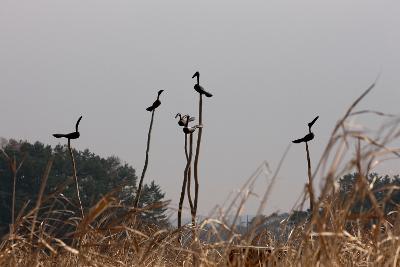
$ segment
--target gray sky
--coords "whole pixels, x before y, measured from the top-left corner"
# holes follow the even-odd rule
[[[156,112],[147,182],[153,179],[166,191],[168,198],[177,203],[185,164],[183,149],[184,136],[173,117],[178,112],[197,115],[198,95],[194,93],[192,75],[198,69],[201,74],[201,84],[215,94],[213,98],[205,100],[203,141],[200,168],[200,213],[207,213],[214,205],[222,203],[229,193],[239,188],[263,160],[267,160],[271,168],[275,168],[284,150],[291,140],[307,133],[306,123],[319,113],[320,119],[314,127],[317,138],[311,145],[313,163],[317,161],[335,123],[346,107],[382,72],[377,88],[363,102],[362,106],[398,114],[400,75],[399,1],[203,1],[199,2],[179,1],[76,1],[10,1],[0,0],[0,124],[2,128],[0,136],[41,142],[54,145],[58,142],[50,135],[55,131],[71,131],[78,116],[82,114],[81,137],[74,145],[78,149],[87,148],[103,156],[116,155],[136,168],[139,174],[142,168],[150,113],[144,109],[153,102],[159,89],[165,89],[161,106]],[[304,146],[292,146],[270,200],[267,211],[290,209],[302,190],[306,179]],[[254,213],[258,199],[253,199],[245,213]],[[268,182],[262,178],[257,186],[260,195]]]

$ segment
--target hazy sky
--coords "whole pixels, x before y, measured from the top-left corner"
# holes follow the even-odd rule
[[[106,1],[102,0],[18,1],[0,0],[0,136],[41,142],[54,145],[59,142],[50,135],[55,131],[70,131],[79,115],[83,115],[80,139],[72,144],[79,149],[87,148],[103,156],[116,155],[136,168],[138,173],[142,170],[150,113],[144,109],[153,102],[159,89],[166,90],[156,114],[151,147],[150,162],[146,181],[155,180],[166,192],[166,197],[177,203],[185,165],[183,148],[184,136],[174,119],[176,112],[197,114],[198,95],[193,90],[194,80],[190,78],[196,70],[200,71],[202,85],[214,94],[213,98],[204,100],[204,126],[200,170],[200,213],[207,213],[215,204],[221,204],[229,193],[238,189],[263,160],[267,160],[273,170],[290,141],[307,133],[306,123],[319,113],[320,117],[314,128],[317,138],[311,145],[313,163],[317,161],[335,123],[346,107],[382,73],[377,86],[361,106],[398,114],[400,94],[400,32],[400,1],[196,1]],[[302,191],[307,177],[304,146],[291,146],[267,208],[267,212],[289,209]],[[257,185],[257,194],[263,194],[268,182],[263,177]],[[254,213],[258,200],[254,198],[245,213]]]

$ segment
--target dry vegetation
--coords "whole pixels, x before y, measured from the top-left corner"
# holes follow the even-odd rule
[[[398,150],[388,147],[400,134],[398,118],[389,118],[384,114],[371,111],[355,111],[356,106],[374,86],[371,86],[354,102],[335,126],[329,141],[321,158],[318,162],[314,160],[313,180],[317,175],[324,181],[320,194],[316,196],[313,212],[304,222],[289,229],[287,220],[280,223],[282,229],[288,228],[287,235],[279,239],[273,238],[266,228],[260,232],[257,226],[263,224],[262,219],[256,220],[246,234],[238,234],[231,220],[228,224],[227,216],[238,216],[250,193],[256,178],[265,173],[265,165],[260,166],[246,182],[239,193],[225,209],[218,210],[215,217],[198,222],[197,226],[187,225],[178,230],[174,229],[160,229],[156,226],[140,224],[135,218],[136,209],[128,207],[121,209],[121,205],[114,195],[118,188],[102,199],[84,215],[84,219],[77,215],[71,214],[69,219],[63,223],[70,225],[71,230],[63,236],[57,236],[52,225],[63,214],[68,214],[67,210],[54,210],[50,207],[57,199],[68,181],[52,194],[47,196],[40,195],[33,210],[21,210],[16,216],[14,225],[10,227],[11,233],[4,237],[0,245],[0,266],[212,266],[397,266],[400,262],[400,218],[397,211],[385,214],[384,203],[376,200],[366,176],[382,161],[399,157]],[[352,117],[368,114],[372,116],[379,115],[386,120],[381,129],[373,136],[351,128],[348,123]],[[336,180],[343,175],[355,171],[360,174],[348,202],[339,201]],[[373,208],[362,213],[353,214],[350,208],[359,196],[369,197]],[[270,177],[270,184],[260,202],[259,213],[261,214],[268,203],[267,201],[280,168],[281,163]],[[304,189],[304,194],[300,201],[294,205],[293,210],[301,209],[308,198],[308,191]],[[46,180],[52,162],[50,161],[42,179],[42,187],[46,187]],[[393,187],[386,190],[390,194],[399,188]],[[39,212],[44,206],[48,210],[44,213]],[[16,163],[9,165],[16,170]],[[153,205],[165,205],[165,203],[156,203]]]

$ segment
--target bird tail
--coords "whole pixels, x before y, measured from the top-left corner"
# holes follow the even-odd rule
[[[304,138],[300,138],[302,139],[298,139],[291,142],[295,143],[299,143],[304,142]]]
[[[56,138],[61,138],[66,136],[63,134],[54,134],[52,135]]]
[[[212,97],[213,95],[212,94],[208,92],[204,92],[204,95],[207,97]]]

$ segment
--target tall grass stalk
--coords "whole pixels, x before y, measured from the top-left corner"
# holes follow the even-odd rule
[[[11,231],[14,232],[15,222],[15,214],[16,194],[16,188],[17,174],[19,170],[22,166],[25,159],[25,155],[24,157],[17,166],[17,161],[15,155],[11,158],[2,148],[1,150],[2,154],[4,155],[8,163],[10,171],[11,171],[12,188],[11,201],[12,204],[11,209],[11,219],[10,217],[11,225]]]
[[[54,155],[47,163],[43,175],[41,179],[41,184],[38,195],[34,211],[31,230],[30,241],[33,242],[33,238],[37,221],[37,218],[38,214],[42,201],[43,196],[47,182],[50,172],[54,159]]]

